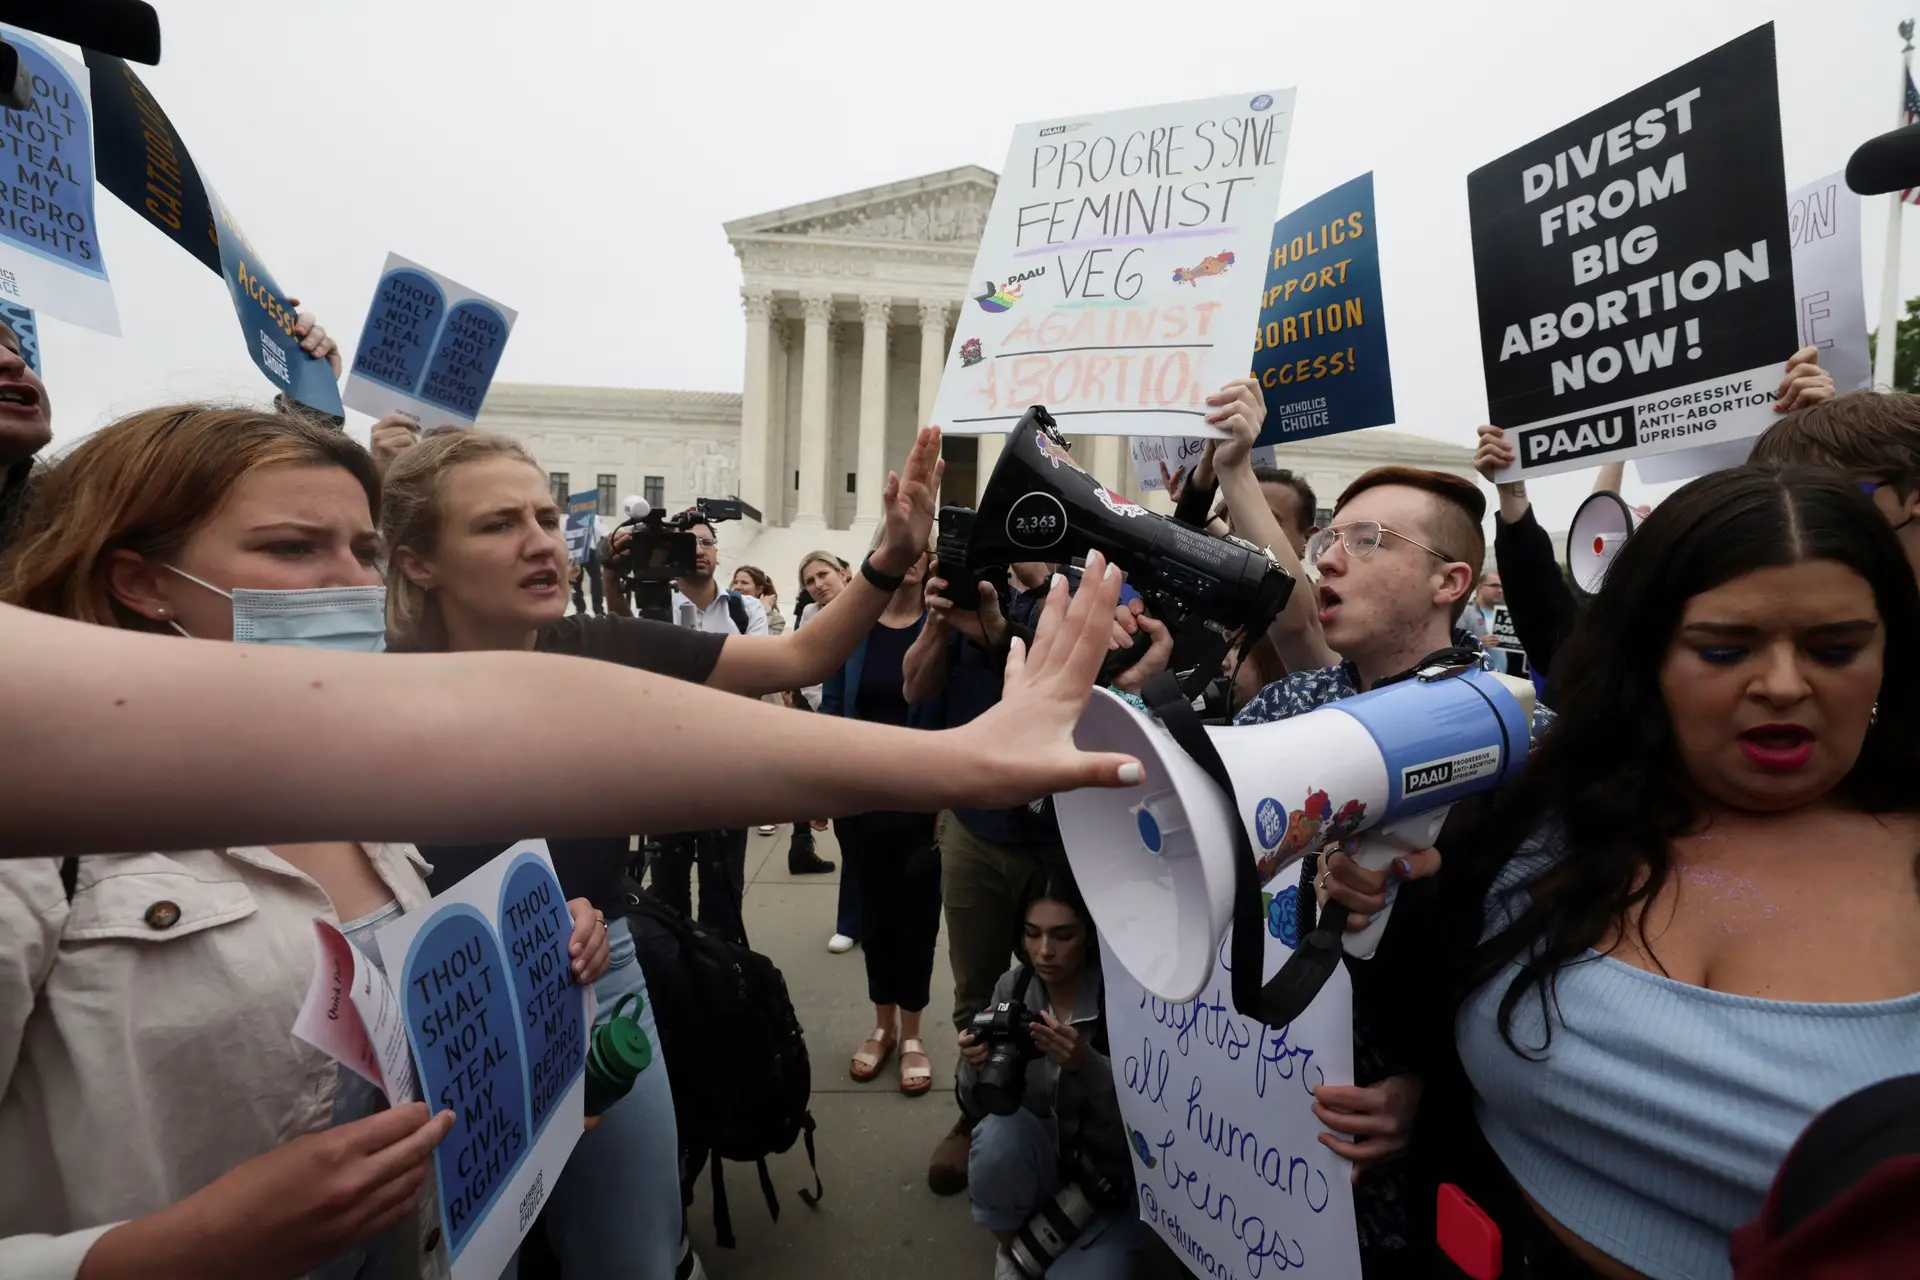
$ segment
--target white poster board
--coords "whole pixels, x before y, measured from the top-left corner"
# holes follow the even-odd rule
[[[0,300],[30,307],[42,314],[118,337],[117,310],[102,251],[97,220],[93,114],[89,70],[49,43],[11,28],[0,28],[0,34],[19,54],[21,72],[28,80],[32,97],[25,111],[0,110],[0,139],[4,139],[6,160],[0,163],[0,182],[7,194],[0,204]]]
[[[1299,1274],[1318,1280],[1361,1280],[1350,1164],[1317,1142],[1323,1127],[1311,1112],[1314,1086],[1353,1083],[1352,991],[1344,964],[1339,967],[1308,1009],[1284,1029],[1273,1030],[1235,1012],[1230,992],[1231,929],[1219,947],[1214,978],[1201,999],[1174,1005],[1146,993],[1103,945],[1103,974],[1112,1061],[1134,1166],[1142,1216],[1197,1277],[1274,1277]],[[1291,951],[1270,929],[1264,977],[1271,977]]]
[[[1142,492],[1158,492],[1166,489],[1162,468],[1167,476],[1178,477],[1183,471],[1190,472],[1199,462],[1207,442],[1203,437],[1156,436],[1152,437],[1135,437],[1131,442],[1131,456]]]
[[[1029,123],[1016,130],[984,230],[968,297],[962,303],[932,419],[951,435],[1004,433],[1033,405],[1044,405],[1070,435],[1222,435],[1205,424],[1205,399],[1227,381],[1248,375],[1292,116],[1294,90],[1288,89]]]
[[[1843,173],[1836,173],[1791,191],[1787,199],[1800,346],[1819,347],[1819,364],[1833,376],[1837,394],[1861,389],[1871,385],[1871,363],[1868,346],[1861,253],[1861,207],[1859,197],[1846,186]],[[1636,460],[1638,479],[1649,484],[1683,480],[1745,463],[1756,437]]]
[[[452,423],[471,427],[477,418],[518,312],[433,270],[389,252],[358,344],[351,359],[343,397],[345,405],[377,417],[396,412],[409,414],[427,428]]]

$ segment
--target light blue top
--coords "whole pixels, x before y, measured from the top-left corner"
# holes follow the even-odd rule
[[[1723,1280],[1731,1275],[1727,1237],[1759,1213],[1769,1185],[1793,1142],[1819,1110],[1873,1083],[1920,1070],[1920,993],[1893,1000],[1848,1004],[1787,1002],[1733,995],[1685,984],[1592,952],[1559,974],[1552,1042],[1543,1060],[1528,1061],[1511,1052],[1498,1034],[1497,1009],[1517,964],[1473,994],[1462,1007],[1456,1029],[1460,1057],[1475,1090],[1475,1111],[1489,1143],[1522,1188],[1555,1220],[1614,1258],[1657,1280]],[[1498,879],[1488,901],[1489,936],[1523,913],[1529,901],[1524,886],[1555,861],[1538,840],[1523,848]],[[1544,1025],[1538,996],[1529,992],[1514,1012],[1514,1040],[1538,1058]]]

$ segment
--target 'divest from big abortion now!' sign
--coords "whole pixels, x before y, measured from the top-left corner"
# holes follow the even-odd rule
[[[1518,455],[1503,481],[1752,436],[1775,420],[1770,399],[1797,342],[1772,26],[1768,23],[1475,171],[1468,178],[1476,288],[1491,423],[1509,431]]]

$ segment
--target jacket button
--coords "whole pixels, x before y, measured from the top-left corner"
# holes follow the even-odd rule
[[[144,915],[145,924],[157,931],[163,931],[172,928],[179,921],[181,914],[180,908],[173,901],[161,900],[150,905]]]
[[[433,1226],[423,1240],[423,1253],[432,1253],[440,1244],[442,1237],[442,1232],[440,1226]]]

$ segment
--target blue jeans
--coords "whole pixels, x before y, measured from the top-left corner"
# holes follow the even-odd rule
[[[1022,1107],[1009,1116],[987,1115],[973,1129],[968,1175],[973,1217],[977,1224],[997,1232],[1016,1232],[1060,1189],[1059,1153],[1051,1126],[1045,1119]],[[1135,1212],[1101,1209],[1079,1236],[1045,1272],[1049,1280],[1126,1280],[1143,1274],[1151,1231]]]
[[[606,1022],[622,996],[637,992],[645,1006],[639,1020],[655,1055],[628,1095],[611,1107],[593,1131],[582,1135],[543,1209],[548,1238],[568,1280],[604,1275],[641,1280],[672,1280],[683,1228],[677,1131],[673,1100],[652,1005],[627,921],[609,923],[610,968],[594,985],[599,1008],[596,1025]],[[517,1257],[503,1274],[503,1280],[514,1280],[518,1270]]]

